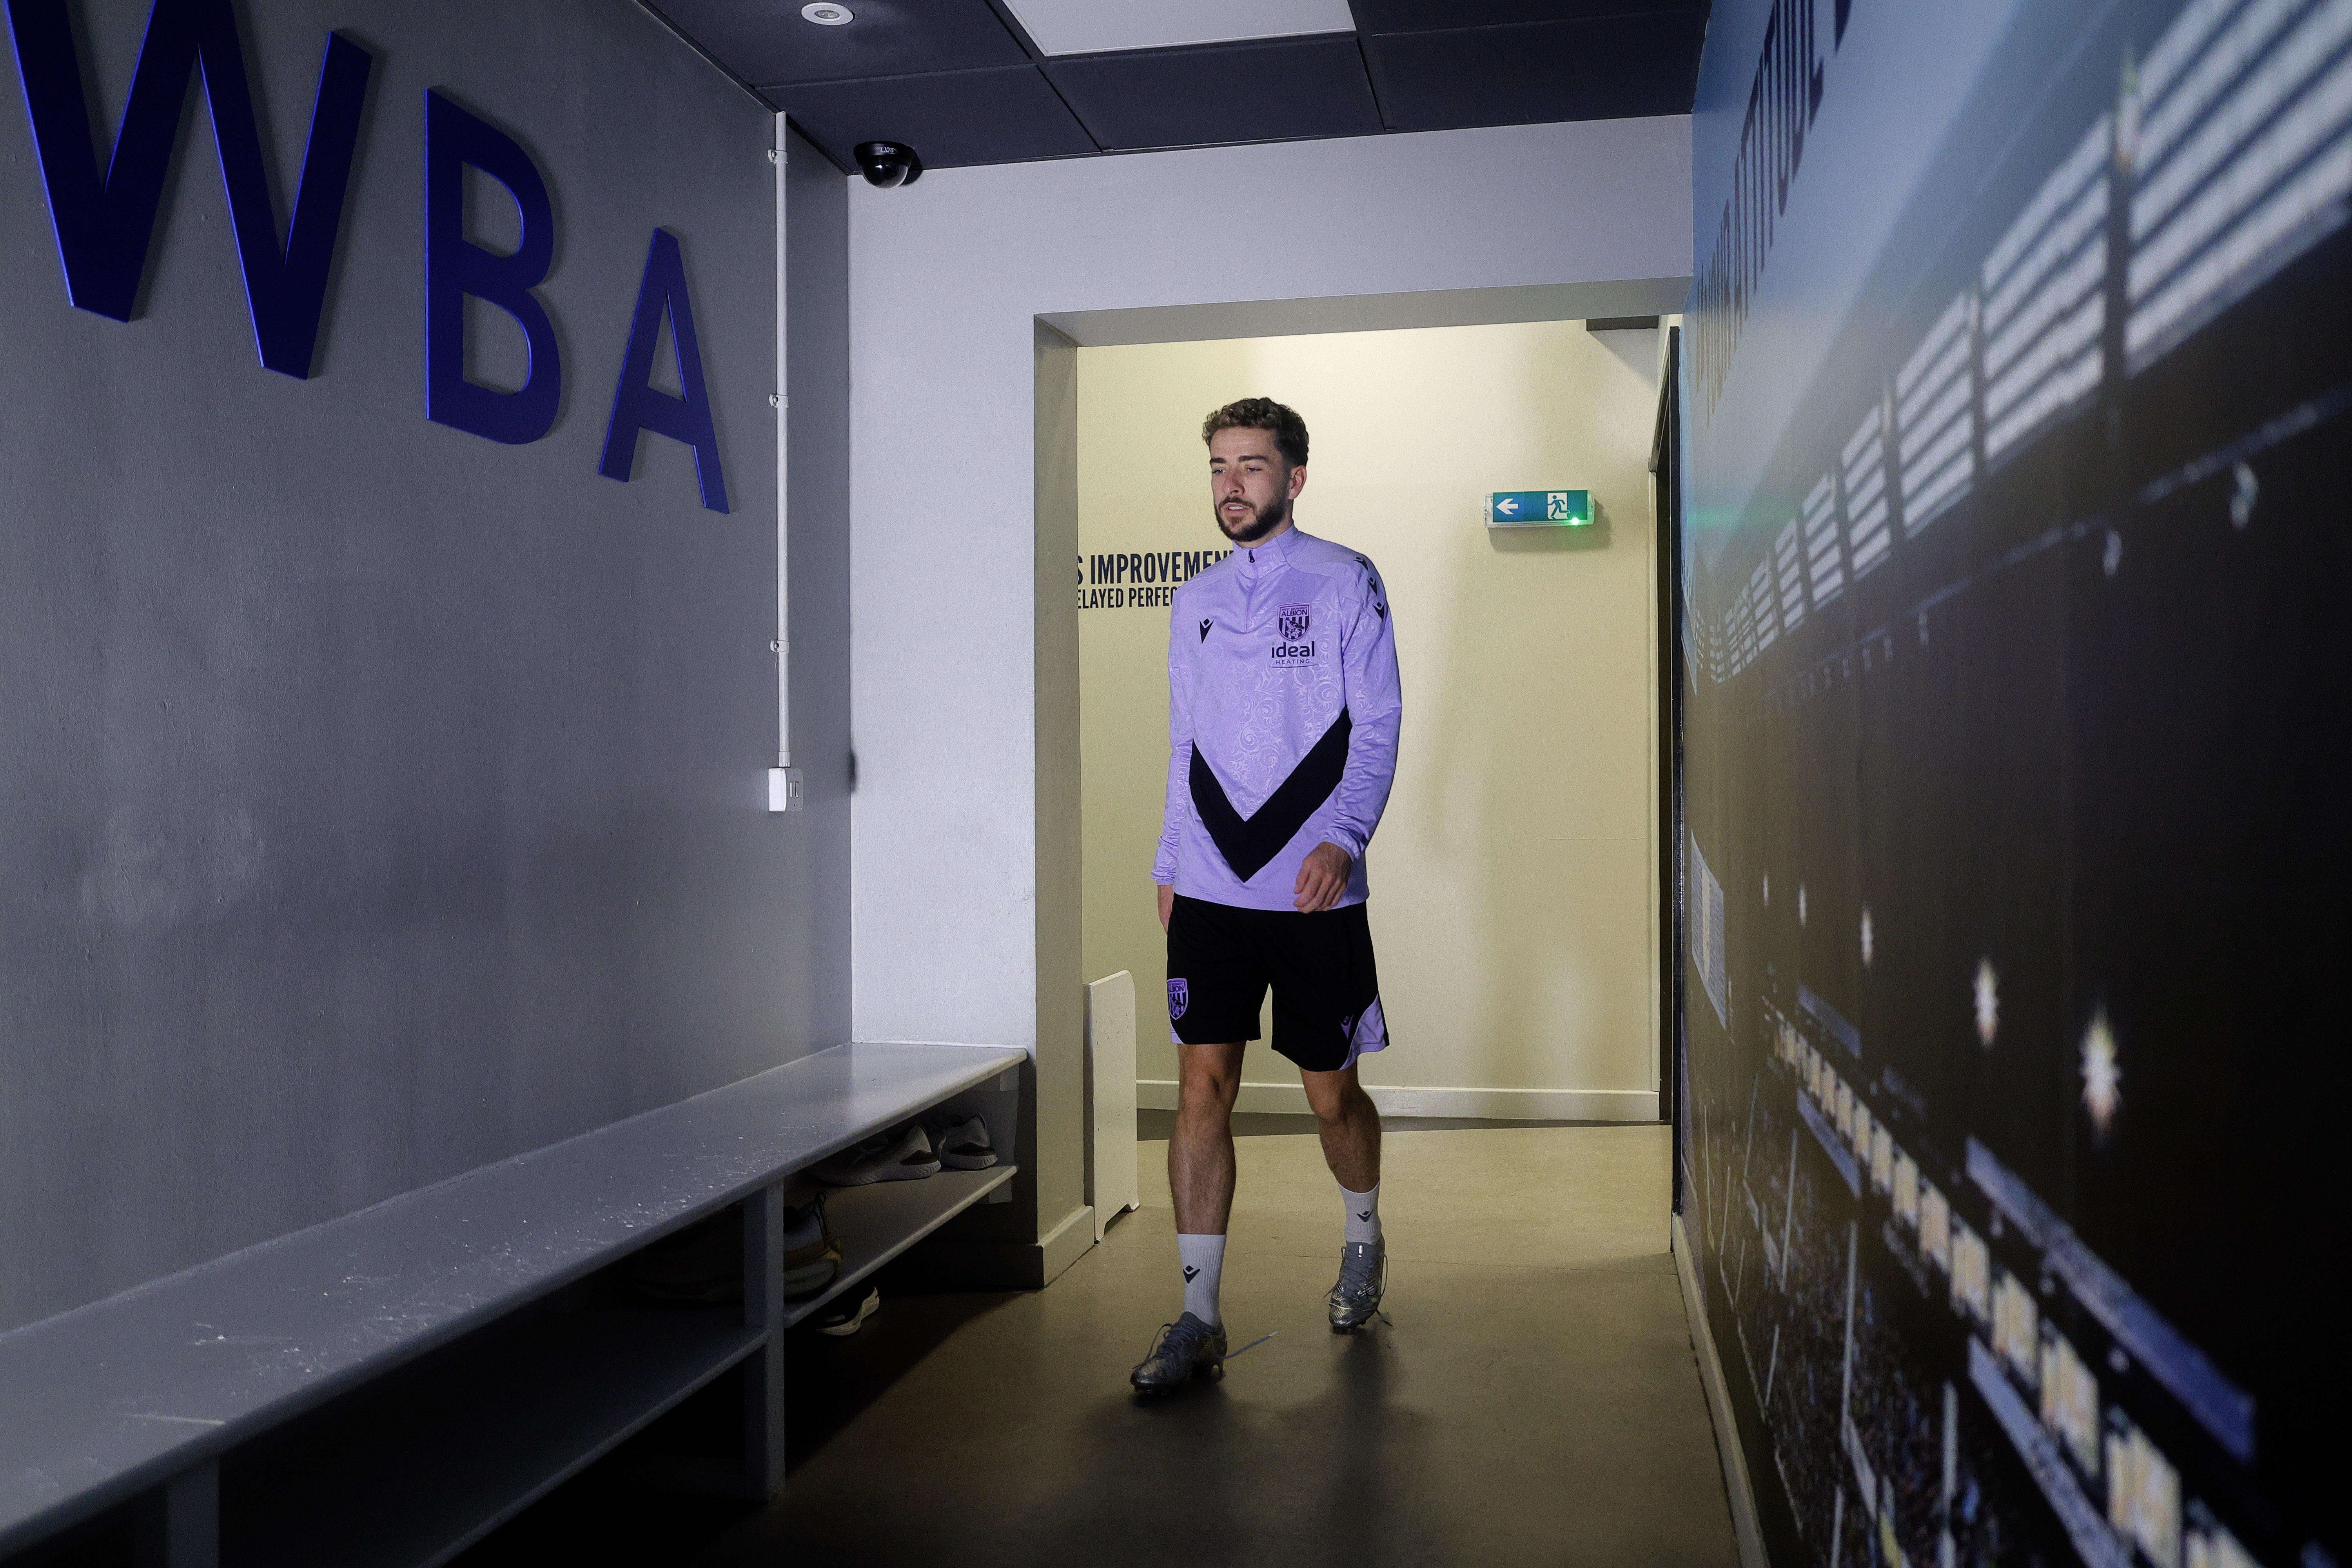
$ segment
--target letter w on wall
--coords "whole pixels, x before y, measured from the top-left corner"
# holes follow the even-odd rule
[[[7,0],[14,44],[72,304],[121,322],[131,321],[146,270],[163,185],[175,144],[192,68],[200,65],[260,359],[266,367],[297,378],[310,377],[373,59],[368,51],[334,34],[328,37],[298,193],[282,247],[233,0],[155,0],[119,132],[103,178],[92,145],[81,62],[64,0]]]

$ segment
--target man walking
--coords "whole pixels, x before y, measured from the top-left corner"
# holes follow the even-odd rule
[[[1388,1044],[1366,915],[1364,852],[1391,792],[1402,703],[1386,590],[1368,558],[1294,528],[1291,508],[1307,480],[1308,434],[1297,413],[1266,398],[1247,398],[1215,411],[1204,423],[1214,516],[1235,551],[1174,593],[1169,660],[1171,752],[1163,829],[1153,874],[1168,943],[1168,1009],[1180,1062],[1180,1100],[1169,1160],[1184,1285],[1183,1309],[1130,1376],[1139,1392],[1169,1393],[1195,1376],[1220,1377],[1226,1346],[1217,1298],[1236,1169],[1230,1119],[1267,988],[1274,990],[1273,1047],[1298,1066],[1346,1213],[1339,1279],[1328,1299],[1332,1331],[1353,1333],[1374,1319],[1385,1287],[1386,1261],[1378,1212],[1381,1121],[1357,1079],[1357,1058]]]

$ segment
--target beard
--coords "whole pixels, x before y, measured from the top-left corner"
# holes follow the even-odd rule
[[[1246,546],[1262,540],[1282,525],[1289,517],[1291,502],[1285,498],[1254,510],[1246,521],[1239,524],[1228,524],[1221,507],[1213,508],[1213,514],[1222,532],[1234,543]]]

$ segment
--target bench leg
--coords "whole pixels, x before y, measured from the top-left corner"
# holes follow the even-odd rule
[[[784,1188],[780,1181],[752,1194],[744,1202],[744,1310],[746,1325],[766,1330],[766,1342],[743,1363],[743,1485],[748,1495],[762,1500],[773,1497],[782,1488],[784,1475],[782,1279]]]
[[[219,1568],[219,1474],[217,1462],[208,1461],[173,1478],[140,1500],[135,1518],[135,1558],[141,1568]]]

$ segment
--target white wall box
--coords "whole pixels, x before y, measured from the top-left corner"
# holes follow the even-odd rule
[[[1112,1217],[1140,1206],[1137,1143],[1136,1002],[1133,974],[1122,971],[1087,985],[1087,1201],[1093,1209],[1095,1238],[1099,1243]]]

